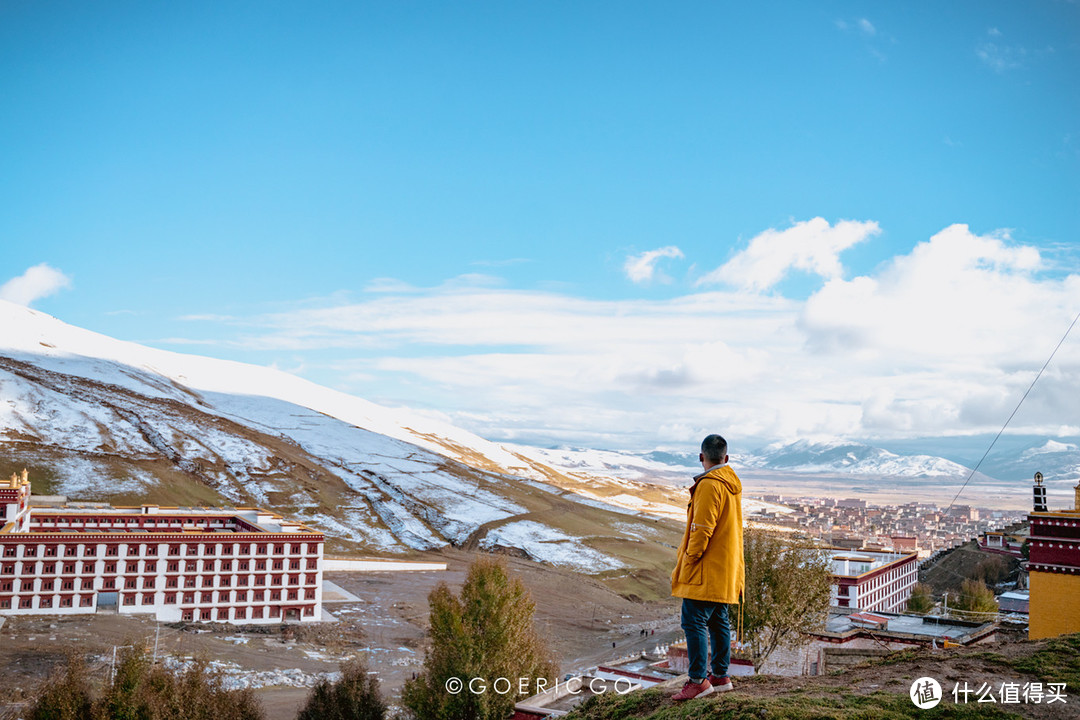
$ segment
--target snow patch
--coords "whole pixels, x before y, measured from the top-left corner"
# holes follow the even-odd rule
[[[623,562],[584,545],[582,539],[534,521],[523,520],[506,524],[490,530],[479,544],[481,548],[490,550],[498,546],[514,547],[524,550],[532,559],[593,574],[624,567]]]

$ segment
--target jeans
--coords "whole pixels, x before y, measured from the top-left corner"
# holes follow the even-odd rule
[[[682,602],[681,625],[686,637],[689,660],[689,678],[699,681],[706,677],[707,657],[710,641],[712,650],[711,659],[712,674],[720,677],[727,676],[730,660],[730,624],[727,604],[715,602],[688,599],[684,598]]]

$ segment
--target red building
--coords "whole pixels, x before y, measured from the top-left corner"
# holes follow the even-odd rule
[[[917,552],[887,552],[864,550],[830,549],[833,574],[833,593],[831,605],[868,611],[899,612],[904,611],[913,586],[917,581]]]
[[[252,508],[166,508],[150,505],[134,508],[71,504],[45,509],[30,507],[30,485],[26,472],[0,484],[0,611],[1,615],[94,613],[102,610],[152,614],[160,621],[209,621],[239,623],[276,623],[286,620],[313,621],[321,618],[323,534],[270,512]]]

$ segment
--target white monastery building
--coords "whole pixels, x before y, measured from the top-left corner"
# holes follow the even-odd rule
[[[0,481],[0,615],[71,614],[105,611],[153,614],[158,621],[227,622],[245,624],[318,621],[321,617],[323,534],[267,511],[253,508],[113,507],[98,503],[69,503],[53,508],[31,507],[27,472]]]
[[[903,612],[918,577],[917,552],[884,552],[880,551],[829,549],[833,575],[831,605],[867,611],[890,612]]]

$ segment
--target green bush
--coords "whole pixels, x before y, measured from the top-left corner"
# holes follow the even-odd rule
[[[341,668],[342,678],[336,682],[321,681],[312,690],[305,705],[297,716],[297,720],[385,720],[387,708],[379,694],[377,678],[368,674],[366,666],[358,658],[342,664]]]
[[[28,720],[83,720],[91,717],[92,707],[91,693],[86,664],[82,656],[70,654],[63,669],[53,674],[30,709]]]
[[[936,603],[935,602],[929,586],[922,583],[917,583],[913,586],[912,593],[907,602],[907,611],[913,613],[920,615],[925,615],[934,609]]]
[[[251,690],[224,690],[220,675],[209,671],[206,663],[197,661],[183,673],[177,674],[163,667],[151,664],[140,646],[122,651],[110,682],[105,682],[97,692],[90,682],[84,661],[75,655],[69,658],[64,669],[48,681],[33,704],[28,717],[32,720],[264,720],[263,711]]]
[[[830,602],[832,575],[829,557],[810,542],[752,527],[744,532],[745,589],[742,607],[742,641],[748,646],[748,654],[756,669],[760,669],[775,649],[798,643],[806,633],[821,629],[826,621]],[[738,628],[738,621],[733,617],[733,628]]]
[[[966,580],[962,583],[959,595],[953,600],[950,596],[949,610],[964,619],[976,621],[994,619],[999,608],[993,592],[983,583],[977,580]]]

